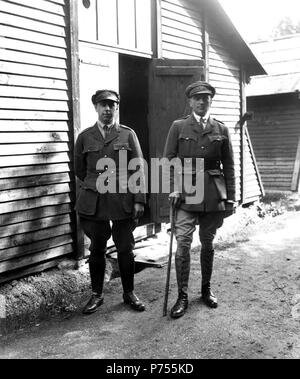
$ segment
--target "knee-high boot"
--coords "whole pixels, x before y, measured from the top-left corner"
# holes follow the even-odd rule
[[[129,251],[131,252],[122,252],[118,253],[118,261],[120,272],[122,285],[124,293],[132,292],[134,289],[134,283],[135,263],[134,256],[133,252]]]
[[[211,280],[213,269],[214,254],[214,250],[209,249],[211,250],[202,249],[201,254],[201,261],[202,283],[202,298],[205,304],[211,308],[216,308],[218,305],[216,296],[215,296],[211,290]]]
[[[91,257],[89,261],[89,269],[91,281],[92,291],[100,295],[103,291],[104,279],[105,276],[106,262],[105,256],[100,255],[102,256],[97,257],[97,259]]]
[[[190,249],[191,248],[178,246],[175,259],[176,274],[178,287],[178,291],[179,293],[183,292],[187,294],[188,290],[189,277],[190,273]]]
[[[178,246],[176,255],[175,260],[176,273],[178,288],[178,298],[175,304],[171,310],[171,318],[178,318],[184,315],[186,310],[188,307],[188,293],[187,295],[190,270],[190,248]]]
[[[201,264],[202,282],[202,286],[206,286],[210,284],[211,279],[213,270],[214,252],[214,250],[201,249]]]

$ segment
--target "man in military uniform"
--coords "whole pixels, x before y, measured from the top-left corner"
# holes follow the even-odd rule
[[[127,188],[127,166],[122,174],[121,172],[122,160],[130,160],[134,158],[143,159],[142,153],[138,139],[134,131],[128,127],[117,124],[117,119],[120,97],[117,92],[110,90],[99,90],[91,98],[99,119],[95,125],[83,131],[78,137],[75,147],[75,173],[80,181],[80,187],[76,207],[84,233],[88,236],[91,242],[89,263],[92,291],[92,296],[82,312],[86,314],[90,314],[95,312],[104,302],[103,291],[106,263],[107,242],[112,235],[118,254],[118,260],[123,290],[123,299],[125,303],[130,305],[135,311],[145,311],[145,306],[138,298],[134,292],[134,281],[135,265],[133,251],[135,243],[133,233],[137,220],[143,215],[146,196],[143,191],[134,193]],[[111,191],[105,192],[102,187],[109,185],[110,181],[116,180],[116,194]],[[115,163],[115,168],[100,163],[110,159]],[[122,190],[118,189],[122,182],[123,184]],[[125,176],[125,192],[124,189],[124,174]]]
[[[235,204],[235,176],[233,150],[228,129],[222,122],[216,120],[210,116],[210,109],[216,89],[206,82],[199,81],[188,86],[186,90],[186,95],[189,100],[192,112],[188,117],[175,121],[170,130],[166,142],[164,156],[170,160],[178,157],[182,162],[186,159],[192,160],[192,176],[197,176],[195,158],[204,158],[204,197],[202,203],[191,203],[187,201],[188,195],[178,189],[171,193],[169,197],[172,205],[176,208],[175,233],[177,241],[177,250],[175,260],[178,289],[178,299],[171,311],[171,318],[178,318],[184,315],[188,306],[188,287],[190,268],[190,251],[194,230],[199,222],[201,247],[202,300],[208,307],[216,308],[218,304],[216,296],[212,292],[210,283],[212,275],[214,254],[213,241],[216,235],[217,229],[223,225],[224,218],[233,213]]]

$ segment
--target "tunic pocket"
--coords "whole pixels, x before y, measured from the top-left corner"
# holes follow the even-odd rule
[[[125,150],[130,151],[132,150],[129,145],[129,143],[117,143],[113,145],[114,150],[116,151]]]
[[[181,133],[179,136],[178,143],[178,152],[180,157],[190,158],[195,157],[197,156],[198,144],[197,137],[192,135],[189,135]]]
[[[100,148],[100,146],[94,145],[92,146],[87,146],[83,148],[83,154],[97,152],[99,152]]]
[[[208,136],[210,143],[210,149],[213,155],[217,156],[215,157],[220,157],[221,155],[221,150],[223,143],[223,141],[227,139],[227,137],[222,135],[208,135]]]
[[[101,146],[96,144],[97,145],[88,145],[83,148],[83,153],[85,156],[87,168],[87,170],[94,170],[96,167],[97,162],[100,156],[100,154]]]

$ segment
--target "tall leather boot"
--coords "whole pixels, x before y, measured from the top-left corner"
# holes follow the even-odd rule
[[[96,257],[91,257],[89,261],[89,268],[91,283],[91,285],[93,293],[102,294],[103,290],[105,273],[106,265],[106,260],[105,256],[101,255],[100,255]]]
[[[187,295],[190,270],[190,248],[178,246],[176,255],[175,260],[176,273],[178,288],[178,298],[175,304],[171,310],[171,318],[177,318],[182,317],[185,313],[188,307],[188,293]]]
[[[83,309],[83,314],[89,315],[97,311],[98,307],[102,305],[104,301],[103,292],[104,277],[105,273],[106,263],[105,257],[101,255],[96,257],[90,258],[89,267],[91,282],[92,289],[93,293],[90,299]]]
[[[179,292],[178,298],[175,304],[171,310],[171,317],[175,319],[182,317],[185,313],[188,307],[188,294],[183,292]]]
[[[123,292],[123,297],[124,303],[130,305],[130,307],[136,311],[141,312],[145,311],[146,308],[144,304],[137,296],[134,292],[134,284],[135,264],[134,255],[132,251],[124,252],[118,253],[118,260],[121,277],[122,284],[124,293]]]
[[[203,301],[208,307],[213,308],[217,308],[218,304],[216,296],[213,293],[211,289],[211,285],[210,283],[212,275],[213,270],[214,250],[204,250],[204,248],[201,252],[201,261],[202,283],[202,299]]]

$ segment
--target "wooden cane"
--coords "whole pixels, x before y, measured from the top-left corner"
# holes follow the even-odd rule
[[[168,298],[169,294],[170,276],[171,270],[173,243],[175,224],[175,208],[173,204],[171,207],[171,234],[170,238],[169,255],[167,273],[166,285],[165,290],[165,294],[163,310],[163,316],[164,318],[167,314]]]

